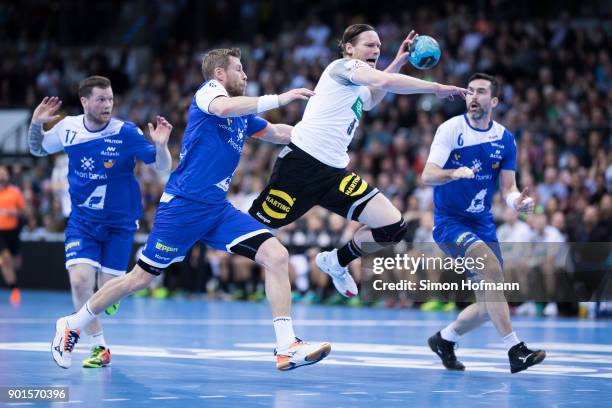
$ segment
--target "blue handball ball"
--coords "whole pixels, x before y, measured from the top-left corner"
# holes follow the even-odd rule
[[[437,41],[430,36],[422,35],[423,36],[418,36],[410,48],[408,58],[410,63],[417,69],[424,70],[434,67],[438,62],[441,56],[441,50]]]

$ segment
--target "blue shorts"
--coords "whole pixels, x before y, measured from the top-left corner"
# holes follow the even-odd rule
[[[455,257],[465,257],[466,252],[469,247],[476,242],[483,242],[487,244],[496,256],[503,268],[503,261],[500,247],[496,233],[496,228],[492,219],[486,219],[482,221],[475,221],[456,218],[447,218],[434,226],[433,233],[433,238],[438,245],[448,256]]]
[[[135,223],[129,228],[121,228],[114,226],[93,223],[73,217],[69,217],[65,233],[65,263],[67,270],[69,266],[82,263],[91,265],[105,273],[117,276],[124,274],[128,266],[133,243],[134,234],[137,228]]]
[[[211,204],[193,201],[182,197],[164,193],[158,207],[153,228],[149,236],[145,247],[139,259],[152,267],[163,269],[173,263],[182,261],[189,250],[198,240],[214,248],[230,252],[243,253],[232,250],[242,242],[248,239],[264,234],[271,236],[270,232],[265,226],[246,214],[237,209],[227,201]]]

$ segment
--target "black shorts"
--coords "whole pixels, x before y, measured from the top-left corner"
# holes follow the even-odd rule
[[[19,228],[9,230],[0,230],[0,253],[6,249],[13,255],[19,255],[20,251]]]
[[[277,228],[287,225],[300,217],[315,205],[319,205],[350,220],[357,220],[366,204],[378,193],[378,189],[371,186],[362,178],[353,172],[329,166],[319,161],[294,145],[290,144],[280,152],[267,186],[253,203],[249,211],[253,217],[268,227]]]

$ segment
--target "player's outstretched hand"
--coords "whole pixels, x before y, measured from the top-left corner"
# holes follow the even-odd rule
[[[411,30],[407,37],[404,40],[400,46],[395,58],[402,66],[407,63],[409,53],[415,40],[418,38],[418,34],[413,30]]]
[[[473,170],[469,168],[464,166],[457,169],[452,172],[451,175],[452,180],[467,179],[471,179],[475,177],[474,172]]]
[[[459,87],[447,85],[438,84],[438,88],[435,93],[438,98],[446,98],[452,101],[456,95],[464,99],[468,93],[470,93],[467,89]]]
[[[518,198],[514,201],[514,205],[517,212],[525,214],[529,214],[533,212],[535,205],[534,201],[529,195],[529,188],[525,187]]]
[[[151,138],[156,145],[163,145],[167,144],[169,137],[173,127],[164,117],[158,115],[156,118],[156,127],[153,126],[153,124],[149,123],[148,124],[149,133]]]
[[[62,101],[57,97],[45,97],[42,101],[36,108],[33,113],[32,122],[36,124],[42,124],[54,121],[61,117],[55,113],[61,108]]]
[[[279,95],[279,105],[284,106],[295,100],[307,100],[314,95],[314,92],[308,89],[304,88],[296,88]]]

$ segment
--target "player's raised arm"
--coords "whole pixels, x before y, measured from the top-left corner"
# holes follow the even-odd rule
[[[464,99],[469,90],[459,87],[426,81],[413,77],[397,73],[391,73],[382,71],[366,66],[362,66],[354,73],[352,79],[355,84],[382,89],[386,91],[398,94],[424,94],[429,93],[434,94],[440,98],[447,98],[451,99],[456,95]]]
[[[384,71],[387,73],[398,73],[407,62],[408,58],[409,50],[414,41],[418,38],[418,34],[412,29],[408,35],[401,44],[394,59]],[[372,98],[366,109],[367,110],[371,109],[381,102],[388,91],[382,88],[370,87],[369,88]]]
[[[148,122],[148,127],[151,138],[155,144],[156,152],[155,168],[159,171],[167,171],[171,169],[172,160],[170,152],[167,145],[169,137],[173,127],[164,117],[158,116],[156,118],[156,126]]]
[[[295,100],[305,100],[314,95],[314,92],[305,88],[297,88],[278,95],[266,95],[258,97],[239,96],[227,97],[220,96],[211,101],[208,110],[215,115],[224,118],[241,116],[251,114],[257,114],[286,105]]]
[[[62,102],[58,97],[45,97],[34,111],[28,133],[28,140],[30,152],[32,155],[40,157],[46,156],[50,153],[43,146],[44,135],[43,124],[57,120],[61,116],[56,114],[61,106]]]

